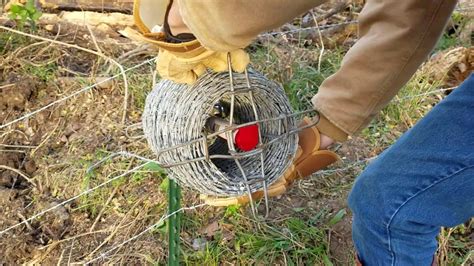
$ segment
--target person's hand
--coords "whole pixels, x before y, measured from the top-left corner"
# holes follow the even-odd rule
[[[228,55],[230,55],[231,61],[231,67],[233,71],[241,73],[245,71],[250,61],[249,55],[244,50],[240,49],[229,51],[212,51],[202,46],[198,40],[194,40],[182,42],[168,42],[169,33],[163,32],[164,26],[161,32],[151,32],[150,29],[154,29],[164,25],[166,20],[168,22],[169,30],[174,39],[179,39],[179,34],[191,32],[184,22],[179,10],[178,1],[174,1],[168,13],[168,17],[165,16],[166,10],[161,10],[158,4],[155,4],[152,9],[148,6],[141,6],[142,1],[139,1],[137,6],[134,6],[134,16],[136,24],[142,32],[145,41],[159,48],[159,54],[157,60],[157,71],[161,77],[179,83],[192,84],[209,69],[216,72],[223,72],[229,70]],[[168,8],[161,4],[162,8]],[[161,21],[156,18],[160,17]],[[150,0],[146,3],[150,4]]]
[[[183,33],[190,33],[189,29],[184,22],[182,18],[181,14],[179,10],[179,1],[173,1],[173,3],[170,9],[168,17],[168,23],[172,34],[175,35]],[[334,143],[333,139],[321,133],[320,136],[320,150],[324,150],[326,149]]]
[[[291,165],[282,176],[268,187],[267,196],[272,197],[279,196],[286,192],[293,183],[299,179],[306,177],[322,169],[339,160],[338,155],[331,151],[325,149],[334,142],[330,137],[320,134],[315,125],[311,127],[306,128],[299,132],[299,136],[298,149]],[[248,195],[227,198],[206,196],[202,195],[201,199],[207,204],[214,206],[227,206],[237,204],[246,204],[251,200]],[[261,189],[252,194],[252,201],[262,198],[266,195]],[[305,117],[299,126],[302,127],[313,123],[310,118]]]
[[[325,135],[321,133],[320,144],[320,149],[322,150],[326,149],[334,143],[334,140],[328,136]]]
[[[179,10],[179,1],[174,0],[172,4],[169,11],[168,18],[168,24],[170,28],[171,33],[175,36],[179,34],[186,33],[191,33],[191,32],[183,20],[181,14]]]
[[[218,52],[210,51],[202,47],[183,53],[172,52],[164,48],[160,48],[157,63],[157,71],[163,79],[168,79],[178,83],[192,84],[209,69],[215,72],[223,72],[228,71],[229,66],[228,61],[228,53],[224,52]],[[241,73],[244,72],[250,61],[248,54],[240,49],[229,53],[231,60],[231,67],[233,71]]]

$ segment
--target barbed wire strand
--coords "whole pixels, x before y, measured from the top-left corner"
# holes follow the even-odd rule
[[[172,216],[180,212],[187,210],[194,210],[203,206],[207,206],[207,204],[203,203],[189,207],[184,207],[172,213],[168,214],[164,216],[157,222],[147,228],[136,235],[114,246],[105,252],[101,253],[100,255],[89,261],[85,262],[85,265],[87,265],[102,259],[106,259],[106,256],[113,251],[117,249],[122,247],[128,243],[138,238],[154,228],[162,223],[167,219]],[[346,171],[351,169],[359,165],[363,164],[376,158],[378,156],[373,156],[375,157],[366,158],[353,163],[345,167],[334,169],[320,171],[314,175],[320,176],[318,175],[332,174],[337,172]],[[135,155],[139,158],[141,156]]]
[[[186,210],[194,210],[201,207],[206,206],[208,205],[204,203],[188,207],[183,207],[177,210],[162,217],[159,221],[148,227],[144,230],[136,235],[114,246],[93,259],[86,262],[83,264],[87,265],[102,259],[106,259],[106,256],[113,251],[122,247],[132,241],[140,237],[149,231],[153,230],[154,228],[162,223],[167,219],[172,216]]]
[[[5,123],[7,124],[0,125],[0,129],[2,129],[13,124],[21,121],[31,117],[42,111],[43,111],[55,105],[74,97],[75,96],[82,93],[87,91],[97,86],[98,85],[106,82],[116,78],[122,75],[122,72],[110,77],[109,77],[91,85],[85,87],[67,96],[54,101],[36,110],[26,114],[12,121]],[[125,69],[123,73],[125,73],[138,68],[142,66],[150,63],[156,59],[152,58],[134,66],[129,68]]]
[[[317,172],[313,174],[315,176],[328,175],[332,174],[349,170],[357,166],[364,164],[373,160],[377,158],[377,156],[373,156],[373,157],[366,158],[352,163],[344,167],[334,169],[322,170]]]
[[[150,162],[154,162],[154,160],[148,159],[144,157],[132,153],[124,152],[119,152],[119,155],[130,157],[134,157],[146,161],[146,162],[127,171],[94,187],[84,191],[77,195],[54,206],[50,208],[44,210],[21,222],[9,227],[5,229],[0,232],[0,236],[17,227],[27,223],[45,214],[46,213],[66,204],[78,198],[104,186],[117,179],[127,175],[136,171],[148,164]],[[138,234],[106,251],[99,256],[85,263],[89,264],[103,258],[112,251],[117,249],[138,238],[142,235],[151,230],[158,225],[173,215],[177,213],[181,212],[185,210],[192,210],[208,205],[204,203],[188,207],[184,207],[170,214],[163,216],[159,221]],[[335,169],[323,170],[315,174],[316,176],[323,175],[332,174],[337,172],[346,171],[351,169],[356,166],[366,163],[368,161],[372,160],[377,157],[375,155],[374,157],[363,159],[353,163],[345,167]]]
[[[97,168],[105,162],[111,159],[122,156],[123,157],[130,158],[132,157],[138,159],[147,163],[154,163],[160,165],[158,161],[151,159],[132,153],[125,151],[118,151],[120,152],[115,152],[110,154],[107,156],[96,162],[92,165],[88,167],[89,168],[85,171],[88,173]]]
[[[323,30],[347,25],[356,24],[358,23],[358,20],[351,20],[343,22],[328,25],[318,26],[314,26],[283,31],[276,31],[265,33],[260,34],[259,37],[275,36],[276,35],[293,33],[305,31],[316,30]],[[460,12],[469,11],[473,11],[474,9],[474,5],[460,5],[454,10]]]
[[[419,94],[402,97],[399,98],[394,100],[396,102],[398,102],[402,100],[417,98],[423,96],[425,96],[435,94],[441,92],[451,91],[455,89],[457,87],[451,87],[449,88],[443,88],[437,89],[423,93]]]
[[[147,162],[130,170],[91,189],[85,191],[50,208],[44,210],[21,222],[5,229],[0,232],[0,236],[13,229],[17,227],[41,216],[50,211],[51,211],[76,199],[83,195],[85,195],[117,179],[141,168],[150,162],[156,162],[155,160],[149,159],[135,154],[124,152],[119,152],[119,155],[132,156],[140,159]],[[17,122],[32,116],[37,113],[50,107],[58,103],[66,100],[73,97],[78,94],[92,88],[98,84],[102,83],[117,77],[121,75],[118,74],[95,84],[86,87],[72,94],[61,99],[55,101],[35,111],[25,115],[6,124],[1,126],[0,129]],[[320,175],[329,174],[340,171],[344,171],[349,169],[366,161],[373,159],[374,158],[370,158],[360,161],[356,162],[347,167],[338,169],[326,170],[321,171],[315,174]],[[453,90],[455,88],[443,88],[439,89],[420,94],[400,98],[399,101],[437,93],[442,92]],[[125,70],[126,72],[137,68],[154,60],[155,59],[151,59],[139,64]]]
[[[48,108],[71,98],[81,93],[91,89],[100,84],[116,78],[122,75],[125,73],[137,68],[143,65],[150,63],[157,59],[152,58],[134,66],[126,69],[122,72],[93,84],[86,87],[76,92],[65,97],[52,102],[49,104],[14,120],[6,123],[7,124],[0,125],[0,130],[8,126],[28,118]],[[340,26],[355,24],[359,22],[356,20],[353,20],[335,24],[320,26],[316,26],[296,29],[292,30],[272,32],[261,34],[259,35],[260,37],[271,36],[282,34],[286,34],[291,33],[317,29],[322,30]]]
[[[276,35],[293,33],[305,31],[314,30],[322,30],[336,27],[348,25],[352,24],[356,24],[359,22],[356,20],[350,20],[352,21],[348,21],[335,24],[326,25],[320,26],[316,26],[301,28],[291,30],[281,31],[270,32],[261,34],[258,36],[261,37],[274,36]]]
[[[45,214],[78,198],[104,186],[117,179],[134,172],[143,167],[151,161],[155,161],[134,154],[126,153],[147,162],[142,164],[92,188],[84,191],[77,195],[54,206],[44,210],[21,222],[0,231],[0,236],[17,227],[27,223]],[[120,73],[83,88],[67,96],[52,102],[49,104],[0,126],[0,130],[8,126],[31,117],[40,112],[69,99],[77,95],[93,88],[100,84],[116,78],[124,73]],[[104,252],[99,256],[85,263],[88,264],[92,263],[100,259],[104,259],[106,255],[115,250],[138,238],[166,220],[170,217],[180,212],[187,210],[194,210],[207,205],[204,203],[188,207],[184,207],[172,213],[165,215],[157,222],[138,234]],[[258,35],[263,37],[270,36],[320,29],[318,30],[359,23],[355,20],[346,22],[316,27],[310,27],[284,31],[266,33]],[[341,168],[318,171],[315,175],[317,176],[331,174],[338,172],[349,170],[356,166],[363,164],[376,158],[377,156],[374,157],[363,159]],[[399,98],[399,100],[409,99],[451,90],[454,88],[443,88],[416,95]],[[124,70],[125,73],[152,62],[156,58],[152,58],[134,66]]]
[[[0,232],[0,236],[17,227],[27,223],[47,213],[76,199],[82,196],[90,193],[95,190],[104,186],[118,179],[136,171],[148,164],[148,162],[137,166],[131,169],[100,184],[92,188],[86,190],[82,192],[77,195],[49,208],[39,212],[35,214],[29,218],[24,220],[21,222],[11,226],[1,231]]]
[[[358,20],[348,20],[350,21],[346,21],[338,23],[327,25],[320,26],[316,26],[301,28],[290,30],[269,32],[260,34],[259,37],[265,37],[278,35],[285,34],[300,32],[304,31],[317,30],[324,30],[341,26],[343,26],[360,23],[359,22]],[[459,5],[459,6],[454,9],[454,10],[459,12],[470,11],[474,11],[474,5]]]

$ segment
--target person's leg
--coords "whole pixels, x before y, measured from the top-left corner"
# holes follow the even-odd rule
[[[437,246],[436,238],[441,226],[451,227],[463,223],[474,215],[474,75],[471,75],[461,86],[454,91],[393,145],[379,156],[357,179],[349,197],[349,205],[353,213],[353,237],[356,250],[363,265],[431,265]]]

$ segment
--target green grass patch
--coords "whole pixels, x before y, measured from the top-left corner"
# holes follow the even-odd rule
[[[144,109],[146,97],[153,87],[151,76],[150,74],[143,74],[136,71],[131,72],[127,73],[128,77],[129,87],[131,97],[134,105],[137,109],[142,110]]]
[[[241,214],[243,209],[237,206],[230,206],[224,210],[219,221],[219,230],[211,237],[202,233],[203,222],[207,219],[199,215],[186,217],[183,221],[183,228],[191,237],[195,241],[203,241],[204,248],[197,251],[188,246],[183,246],[183,260],[187,266],[199,264],[208,265],[220,265],[227,263],[242,265],[303,265],[332,265],[329,257],[327,231],[330,227],[336,224],[346,215],[345,211],[340,211],[330,217],[325,209],[314,213],[308,217],[290,217],[275,223],[257,222],[247,218],[245,214]],[[223,224],[232,229],[223,229]],[[306,216],[307,212],[301,211]]]
[[[25,64],[23,67],[23,71],[28,74],[37,78],[42,81],[47,82],[52,81],[56,78],[56,74],[58,69],[57,65],[54,63],[50,63],[45,65],[40,66],[36,66],[31,64]]]
[[[451,16],[451,22],[449,25],[448,30],[444,32],[437,44],[434,50],[435,52],[445,50],[453,47],[460,46],[465,46],[467,47],[471,45],[472,39],[472,35],[470,40],[464,40],[460,38],[460,34],[463,29],[467,26],[470,19],[468,16],[456,11],[455,10]]]
[[[31,43],[31,40],[24,36],[15,34],[8,32],[2,31],[4,32],[0,32],[0,55],[4,55],[10,52],[15,48],[25,46]]]
[[[324,80],[331,75],[336,72],[340,65],[344,53],[343,49],[327,50],[324,53],[320,63],[314,58],[318,58],[319,52],[316,48],[298,49],[299,53],[291,57],[290,62],[283,58],[276,52],[270,48],[266,47],[258,47],[252,55],[252,61],[256,67],[256,69],[266,75],[269,79],[274,80],[282,84],[293,108],[297,111],[302,111],[312,108],[311,98],[317,93],[319,87]]]

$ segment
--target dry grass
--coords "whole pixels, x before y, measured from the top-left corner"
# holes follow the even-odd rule
[[[0,131],[0,143],[7,146],[0,146],[2,163],[27,175],[30,181],[10,171],[7,182],[1,184],[0,197],[1,229],[65,199],[104,182],[140,164],[136,159],[113,159],[91,172],[86,172],[87,168],[113,151],[127,150],[146,157],[153,157],[144,140],[130,139],[121,123],[124,92],[123,80],[117,80],[103,87],[93,89],[32,118]],[[197,211],[184,212],[182,238],[183,264],[218,265],[222,264],[349,265],[353,257],[350,241],[350,215],[344,202],[353,181],[365,164],[361,163],[350,168],[301,181],[283,198],[271,200],[271,217],[265,221],[254,221],[246,207],[233,206],[226,208],[205,207]],[[13,231],[15,238],[0,238],[6,264],[32,263],[44,264],[84,262],[131,238],[160,219],[166,208],[166,178],[161,168],[151,164],[128,176],[117,180]],[[45,42],[34,42],[30,39],[0,31],[0,88],[9,101],[2,106],[0,120],[7,121],[95,82],[97,78],[119,73],[110,69],[103,56]],[[312,44],[278,37],[260,41],[250,48],[255,68],[283,85],[295,109],[301,110],[310,106],[309,100],[324,79],[337,70],[346,48],[327,49],[321,54],[323,43]],[[423,95],[446,84],[445,78],[434,78],[426,69],[421,69],[400,93],[395,104],[389,105],[361,136],[339,147],[339,152],[347,164],[374,156],[394,141],[443,97],[444,93]],[[138,239],[107,255],[106,264],[165,264],[167,255],[166,221]],[[469,265],[472,254],[472,223],[452,229],[445,229],[440,236],[440,260],[442,265]],[[130,91],[129,124],[139,122],[144,100],[152,84],[152,66],[144,66],[127,74]],[[117,58],[136,47],[112,46],[79,34],[61,36],[61,40],[106,53],[106,57]],[[190,206],[200,203],[195,192],[184,190],[183,205]],[[126,62],[117,60],[127,68],[147,58],[139,55],[127,58]],[[42,36],[57,37],[41,31]],[[350,32],[344,32],[345,36],[353,36]]]

